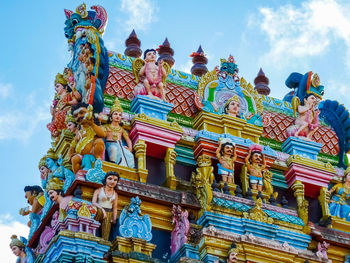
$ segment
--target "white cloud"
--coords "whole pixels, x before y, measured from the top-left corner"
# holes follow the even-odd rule
[[[175,65],[173,68],[176,68],[178,70],[191,74],[191,68],[193,65],[192,60],[188,60],[185,64],[182,64],[178,66]]]
[[[6,99],[11,93],[12,89],[12,84],[4,83],[0,83],[0,98]]]
[[[13,217],[8,214],[4,214],[0,215],[0,231],[1,235],[0,236],[1,258],[1,262],[16,262],[16,256],[14,256],[9,246],[9,245],[11,241],[11,236],[15,234],[18,238],[21,236],[27,237],[29,233],[29,227],[15,220],[14,219]]]
[[[261,30],[266,34],[270,49],[268,53],[264,55],[263,60],[268,59],[273,64],[288,64],[288,58],[294,58],[319,55],[327,50],[334,41],[343,41],[346,46],[347,65],[350,69],[350,18],[348,14],[350,10],[349,6],[340,5],[336,0],[311,0],[302,3],[299,8],[288,4],[275,9],[271,8],[259,8],[261,16],[254,24],[258,24]],[[248,24],[252,25],[252,20]]]
[[[157,11],[158,13],[158,8],[152,0],[121,0],[121,11],[125,13],[130,17],[125,22],[126,26],[125,28],[127,32],[133,29],[138,30],[146,30],[151,23],[156,21]]]

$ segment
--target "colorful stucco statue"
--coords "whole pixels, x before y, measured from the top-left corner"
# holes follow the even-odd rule
[[[125,206],[122,211],[119,218],[119,231],[122,237],[127,237],[125,238],[133,237],[143,239],[149,242],[152,238],[152,234],[151,232],[152,228],[152,224],[149,215],[145,214],[146,215],[141,216],[141,199],[137,196],[132,198],[131,197],[131,201],[130,205]]]
[[[16,235],[13,235],[12,234],[11,239],[10,247],[14,255],[18,257],[17,258],[16,263],[34,263],[34,259],[32,251],[26,246],[27,242],[26,238],[21,237],[19,240]]]
[[[170,66],[166,62],[161,60],[157,63],[156,53],[156,49],[147,49],[144,53],[144,60],[137,58],[133,60],[132,67],[135,79],[138,84],[134,89],[135,95],[146,95],[152,98],[160,99],[166,102],[166,81],[167,77],[171,70]]]
[[[262,191],[263,185],[263,173],[266,167],[266,164],[264,155],[262,152],[262,147],[259,145],[253,145],[249,147],[249,152],[246,158],[245,159],[245,163],[247,167],[247,169],[249,173],[249,179],[251,187],[254,190]]]
[[[69,91],[70,89],[66,80],[61,73],[57,73],[55,81],[55,92],[56,90],[55,98],[52,105],[50,109],[52,117],[52,121],[47,126],[53,137],[58,137],[61,131],[66,128],[65,118],[70,108],[70,106],[78,102],[73,99]]]
[[[190,225],[188,218],[188,212],[187,210],[183,211],[182,210],[180,205],[176,206],[177,205],[173,205],[172,214],[173,216],[172,223],[175,224],[174,228],[171,233],[171,253],[172,255],[176,253],[187,241],[187,237],[189,233]]]
[[[330,245],[330,244],[324,241],[322,242],[318,242],[317,246],[317,250],[316,254],[319,259],[324,260],[328,260],[328,256],[327,254],[328,248]]]
[[[295,124],[287,129],[287,135],[292,136],[299,137],[304,139],[311,140],[313,135],[319,127],[319,116],[320,112],[318,109],[318,103],[322,99],[324,88],[320,83],[319,76],[315,73],[314,75],[311,71],[303,75],[299,73],[293,73],[287,78],[286,83],[287,87],[295,90],[291,93],[287,94],[284,99],[291,102],[294,112],[295,120]],[[296,111],[298,115],[296,118]]]
[[[92,200],[92,204],[98,208],[98,212],[95,219],[101,222],[101,230],[103,239],[108,240],[109,238],[112,223],[115,224],[117,219],[118,208],[118,195],[116,190],[119,179],[119,174],[115,172],[109,171],[111,172],[107,172],[103,181],[103,186],[95,190],[93,196]]]
[[[343,182],[337,184],[331,188],[330,192],[331,196],[332,194],[329,206],[329,211],[332,216],[335,216],[340,218],[344,218],[345,220],[350,222],[350,167],[348,167],[344,173]]]
[[[103,93],[109,73],[108,54],[103,42],[102,38],[107,22],[107,14],[104,8],[98,5],[91,7],[92,11],[87,11],[86,4],[82,4],[77,7],[76,12],[65,10],[66,19],[64,31],[65,35],[68,40],[69,46],[72,52],[72,58],[67,67],[72,70],[75,83],[75,88],[81,95],[83,102],[93,105],[94,112],[97,113],[101,112],[103,108]]]
[[[225,102],[224,111],[224,113],[228,115],[228,116],[235,117],[240,117],[240,101],[238,96],[236,95],[233,96]]]
[[[71,159],[73,171],[75,175],[82,167],[86,171],[92,167],[96,159],[102,159],[104,154],[105,146],[102,138],[106,137],[106,134],[102,128],[94,122],[92,106],[84,103],[79,103],[73,106],[71,110],[73,116],[76,120],[79,125],[79,131],[71,145],[70,152]]]
[[[116,98],[110,110],[108,118],[108,123],[102,126],[106,134],[105,143],[106,147],[106,151],[108,154],[108,160],[119,165],[134,168],[135,164],[134,157],[132,153],[132,143],[130,139],[126,130],[122,126],[121,120],[123,111],[118,98]]]
[[[223,181],[226,182],[230,183],[234,183],[234,162],[236,161],[237,157],[235,146],[235,145],[230,139],[226,138],[223,138],[219,140],[219,144],[217,149],[216,152],[216,156],[219,162],[218,165],[218,174],[221,175]]]

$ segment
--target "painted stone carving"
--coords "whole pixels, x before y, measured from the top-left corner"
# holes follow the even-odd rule
[[[11,238],[10,248],[15,256],[17,256],[17,258],[16,263],[34,263],[35,260],[32,251],[27,246],[27,241],[26,239],[22,237],[19,240],[16,235],[12,235]]]
[[[119,174],[115,172],[109,171],[111,172],[107,172],[103,181],[103,187],[96,189],[93,196],[92,203],[94,205],[98,208],[98,213],[94,220],[101,221],[102,238],[108,241],[110,233],[111,225],[116,223],[118,210],[117,211],[118,202],[117,185],[119,178]]]
[[[187,237],[189,232],[190,224],[188,218],[188,212],[187,210],[183,211],[182,210],[180,206],[173,205],[172,214],[173,214],[173,218],[172,223],[176,225],[175,226],[171,234],[171,253],[172,255],[176,253],[187,241]]]
[[[149,241],[152,239],[152,235],[151,231],[152,227],[151,221],[149,215],[145,215],[141,216],[141,211],[140,207],[141,205],[141,201],[138,196],[131,198],[131,202],[130,205],[124,207],[120,215],[119,220],[120,228],[119,226],[119,231],[122,237],[131,238],[129,237],[134,237],[142,239]]]
[[[156,50],[152,49],[147,49],[144,53],[144,60],[137,58],[132,62],[132,68],[136,83],[139,83],[134,89],[135,96],[140,95],[146,95],[152,98],[160,99],[167,102],[165,95],[166,83],[166,79],[171,70],[170,66],[165,62],[161,60],[156,64],[157,61],[156,56]]]
[[[235,149],[235,145],[230,139],[226,138],[219,140],[219,145],[216,151],[216,156],[219,161],[218,166],[218,174],[221,175],[223,181],[226,182],[230,183],[234,183],[234,162],[236,161],[237,157],[236,151]]]
[[[262,147],[258,145],[253,145],[249,147],[249,151],[248,155],[245,159],[245,161],[249,174],[249,179],[251,187],[254,190],[262,191],[263,185],[263,173],[266,167],[266,164],[264,155],[262,152]]]

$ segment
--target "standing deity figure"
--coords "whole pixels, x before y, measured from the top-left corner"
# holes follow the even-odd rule
[[[332,195],[329,207],[330,214],[337,217],[344,218],[345,220],[350,222],[350,167],[348,167],[344,173],[343,182],[337,184],[331,188],[330,193]]]
[[[178,251],[187,241],[187,236],[189,232],[190,224],[188,218],[188,210],[182,211],[180,206],[173,205],[172,214],[173,214],[173,218],[172,223],[176,225],[175,226],[171,234],[171,253],[172,255]]]
[[[236,95],[235,95],[226,101],[224,108],[224,113],[232,117],[240,117],[240,113],[239,112],[240,108],[240,104],[239,97]]]
[[[118,209],[117,210],[118,202],[117,186],[119,179],[119,174],[115,172],[111,171],[107,172],[103,181],[103,186],[95,190],[92,200],[92,204],[96,206],[98,210],[95,220],[102,221],[101,228],[102,238],[108,241],[109,237],[112,223],[116,224]]]
[[[310,93],[304,97],[302,104],[296,96],[295,98],[292,102],[294,104],[293,107],[295,110],[296,108],[299,115],[295,120],[295,124],[287,129],[287,134],[290,136],[301,137],[308,140],[311,140],[314,133],[318,130],[319,126],[319,115],[320,111],[316,108],[318,100],[314,94]]]
[[[45,199],[44,195],[43,190],[40,186],[36,185],[32,186],[26,186],[24,187],[25,197],[26,198],[28,203],[31,207],[23,208],[20,209],[19,214],[23,216],[29,215],[30,217],[30,221],[29,219],[28,226],[36,225],[32,227],[36,228],[38,226],[42,209],[45,203]]]
[[[145,64],[141,69],[139,73],[140,77],[145,76],[143,83],[147,91],[148,95],[154,96],[153,95],[151,91],[151,87],[157,88],[161,96],[162,100],[166,101],[163,82],[162,83],[163,78],[166,74],[166,71],[163,66],[163,62],[161,59],[156,65],[156,50],[152,49],[148,49],[144,52],[144,56]]]
[[[126,130],[122,126],[121,118],[123,110],[117,97],[110,111],[108,118],[108,123],[102,126],[102,127],[106,134],[106,142],[105,140],[106,150],[110,161],[122,166],[126,166],[131,168],[135,167],[134,157],[132,153],[132,143],[130,139]],[[124,140],[127,146],[122,145]],[[103,116],[100,113],[99,117]]]
[[[216,156],[219,162],[218,165],[218,174],[221,175],[223,181],[229,183],[234,183],[234,162],[236,161],[237,157],[236,151],[235,149],[235,145],[230,139],[226,138],[219,140],[219,145],[216,151]]]
[[[102,159],[104,154],[105,146],[102,138],[106,137],[106,134],[103,128],[94,123],[92,108],[92,106],[84,103],[79,103],[73,106],[71,110],[73,116],[79,125],[79,129],[76,135],[74,140],[71,145],[70,152],[72,167],[75,175],[82,167],[85,169],[92,168],[92,163],[97,159]]]
[[[252,189],[255,190],[262,191],[263,183],[263,172],[266,167],[266,164],[264,155],[262,152],[262,147],[258,145],[253,145],[249,147],[249,151],[248,155],[245,159],[246,166],[249,173],[249,178]]]
[[[70,91],[67,81],[62,74],[58,73],[55,80],[55,88],[56,92],[55,97],[53,104],[50,108],[52,119],[51,123],[47,124],[47,127],[51,133],[52,137],[59,137],[61,130],[65,129],[66,127],[65,121],[66,115],[71,105],[78,103],[75,99],[73,99],[69,91]]]

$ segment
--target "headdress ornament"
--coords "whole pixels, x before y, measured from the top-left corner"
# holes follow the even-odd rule
[[[228,253],[229,256],[231,253],[235,253],[238,254],[239,250],[234,242],[233,244],[232,242],[231,248]]]
[[[118,98],[115,98],[114,104],[112,106],[110,110],[110,114],[111,114],[115,111],[119,112],[123,112],[123,110],[121,106],[120,102]]]
[[[55,85],[58,83],[63,84],[61,85],[65,86],[67,85],[67,81],[64,77],[63,74],[58,73],[56,76],[55,81]]]
[[[232,140],[230,138],[220,138],[220,140],[222,144],[229,143],[233,145],[234,147],[235,145],[234,141],[233,143]]]
[[[250,146],[249,149],[250,150],[253,152],[253,151],[262,152],[263,151],[263,147],[260,145],[254,144]]]
[[[80,15],[82,18],[86,18],[88,16],[88,12],[86,10],[86,5],[87,4],[83,3],[76,8],[76,13]]]
[[[52,177],[48,182],[46,186],[46,189],[45,189],[47,192],[51,190],[62,190],[63,188],[64,182],[58,178],[56,177]]]
[[[16,246],[20,248],[25,248],[25,245],[22,241],[18,239],[16,235],[12,235],[11,237],[11,241],[10,245],[11,249],[13,246]]]
[[[65,123],[72,122],[76,124],[77,124],[77,120],[75,119],[71,113],[71,111],[69,111],[66,116],[65,121]]]
[[[39,169],[43,166],[47,167],[46,166],[46,162],[47,156],[46,155],[44,156],[40,159],[38,167]]]
[[[235,101],[239,103],[240,103],[238,95],[235,95],[233,96],[229,99],[227,100],[224,107],[226,108],[229,104],[230,102]]]
[[[50,148],[47,153],[46,157],[49,158],[56,160],[58,159],[58,158],[53,149],[51,148]]]

